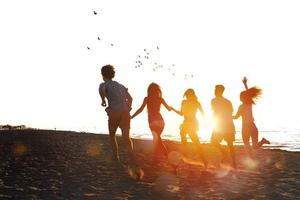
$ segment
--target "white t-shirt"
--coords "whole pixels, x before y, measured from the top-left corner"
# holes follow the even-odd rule
[[[126,88],[121,84],[116,81],[110,80],[109,80],[100,84],[99,88],[99,92],[100,92],[104,90],[108,101],[108,110],[113,111],[130,111],[131,108],[130,107],[128,98],[129,96],[128,89]]]

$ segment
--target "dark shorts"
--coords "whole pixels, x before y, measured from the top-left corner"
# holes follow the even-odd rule
[[[228,143],[232,143],[235,139],[235,133],[227,133],[213,132],[211,138],[211,143],[220,143],[223,139]]]
[[[124,111],[120,112],[114,111],[110,111],[108,114],[108,122],[109,132],[112,133],[116,132],[116,131],[118,127],[122,129],[130,129],[130,116],[129,112]]]

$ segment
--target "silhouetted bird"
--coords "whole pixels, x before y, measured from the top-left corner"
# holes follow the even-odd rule
[[[100,40],[100,37],[96,38],[99,40]]]
[[[111,43],[110,46],[114,46],[115,45]]]
[[[90,47],[87,47],[88,50],[90,50]]]
[[[97,15],[97,12],[95,11],[93,11],[94,15]]]
[[[159,50],[159,47],[157,45],[157,50]]]

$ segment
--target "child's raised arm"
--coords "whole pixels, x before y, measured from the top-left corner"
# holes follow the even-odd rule
[[[141,106],[131,117],[131,119],[132,119],[142,112],[145,107],[147,103],[147,98],[144,98],[144,100]]]
[[[247,77],[244,77],[242,81],[244,85],[246,90],[248,90],[247,81],[248,81]]]

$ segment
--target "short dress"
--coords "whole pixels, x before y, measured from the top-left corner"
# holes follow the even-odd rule
[[[182,102],[182,111],[184,115],[184,120],[183,122],[180,126],[180,130],[184,132],[191,133],[197,132],[199,129],[199,125],[198,120],[196,117],[197,108],[199,107],[199,103],[197,102],[198,103],[189,102],[185,100],[185,101]]]
[[[190,133],[197,132],[199,129],[199,124],[197,118],[193,118],[195,119],[184,119],[183,123],[180,126],[180,130],[184,132]]]

